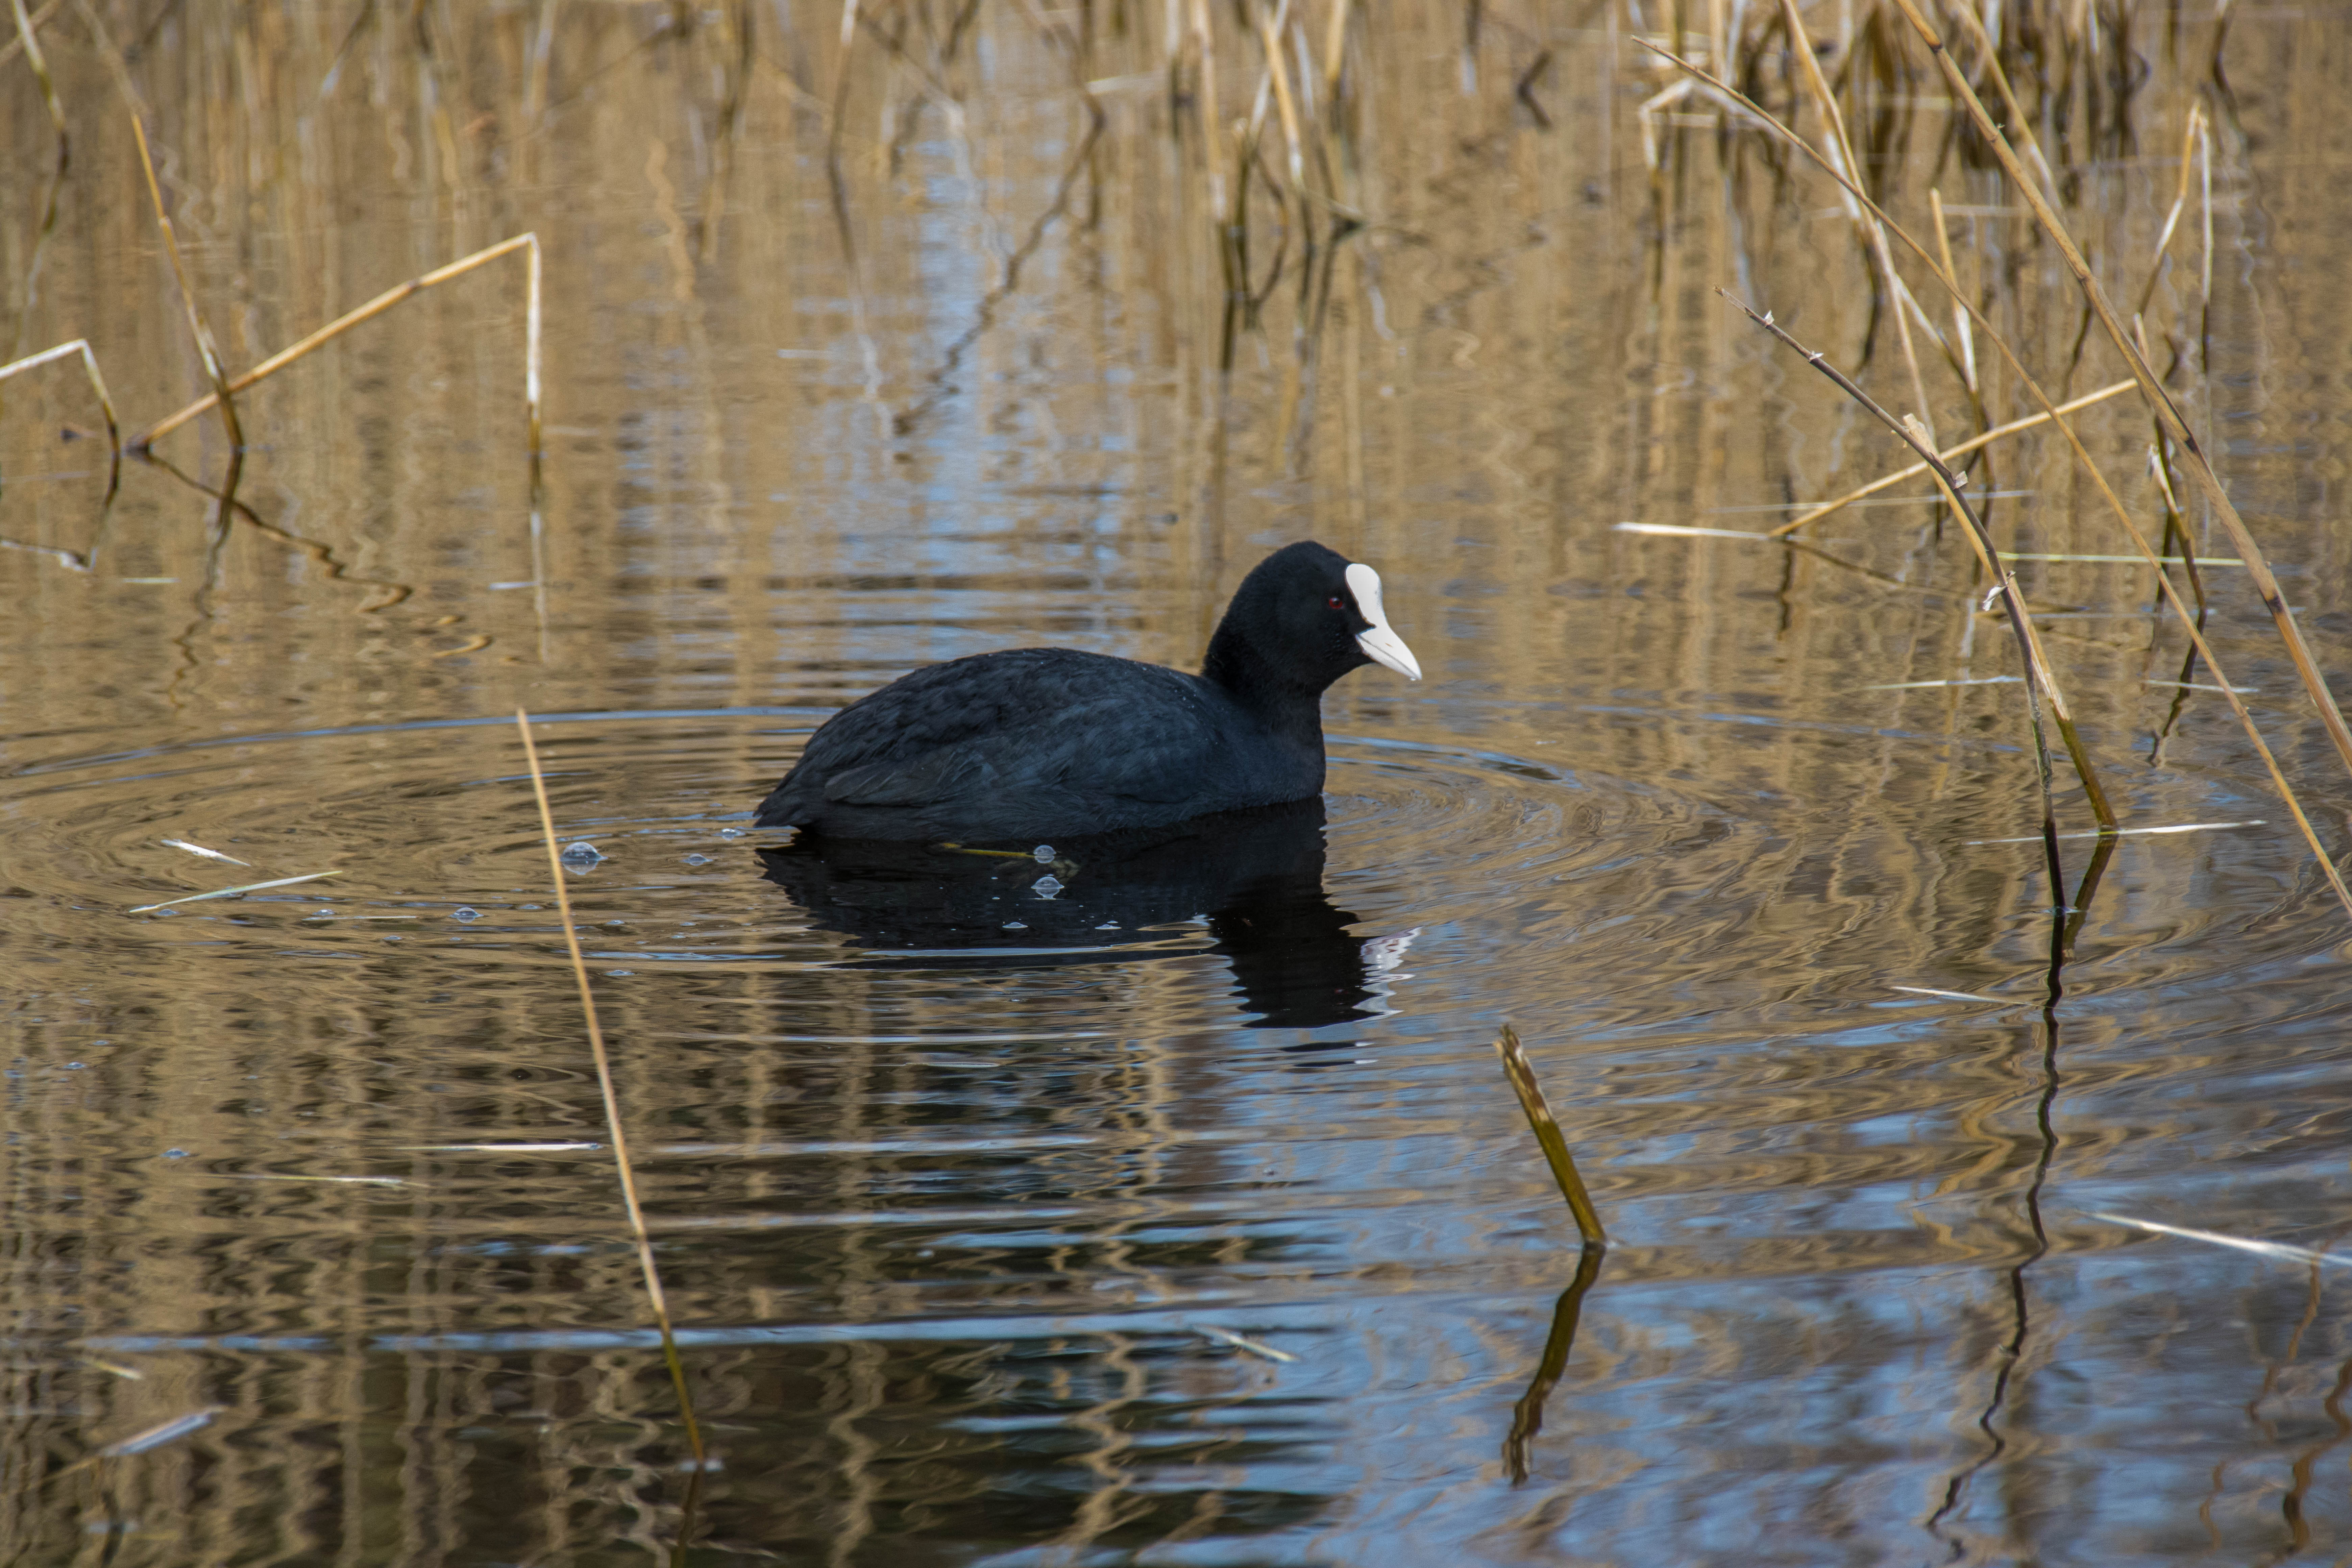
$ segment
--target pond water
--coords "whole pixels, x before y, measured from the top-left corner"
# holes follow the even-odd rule
[[[1129,10],[869,8],[844,70],[835,16],[631,5],[254,11],[211,4],[62,12],[42,33],[73,142],[66,171],[23,61],[1,65],[0,275],[13,358],[86,335],[132,430],[203,390],[109,53],[128,50],[194,289],[233,372],[391,285],[527,229],[545,247],[546,464],[531,483],[519,256],[434,288],[242,395],[243,462],[208,415],[108,473],[88,384],[65,363],[8,382],[0,423],[0,1002],[7,1399],[0,1544],[23,1563],[588,1563],[689,1552],[696,1563],[1269,1564],[2340,1562],[2352,1551],[2352,1351],[2329,1251],[2352,1226],[2347,921],[2238,726],[2130,563],[2023,561],[2041,629],[2127,829],[2096,859],[2081,789],[2060,763],[2066,897],[2053,900],[2015,654],[1962,544],[1913,483],[1811,527],[1813,552],[1620,522],[1753,532],[1907,456],[1711,290],[1742,293],[1897,403],[1906,376],[1835,190],[1685,101],[1641,117],[1663,86],[1622,7],[1370,11],[1349,44],[1349,125],[1313,155],[1363,228],[1279,195],[1276,132],[1247,194],[1254,314],[1231,322],[1191,74],[1171,107],[1160,17]],[[1325,701],[1332,765],[1321,807],[1202,828],[1150,858],[835,864],[752,826],[749,812],[827,712],[923,662],[1042,641],[1191,666],[1234,584],[1271,547],[1307,536],[1372,563],[1427,679],[1360,670]],[[2137,299],[2200,107],[2211,142],[2147,318],[2326,669],[2352,668],[2343,500],[2352,342],[2352,16],[2329,4],[2234,11],[2220,81],[2204,10],[2137,18],[2144,86],[2043,123],[2092,260]],[[2118,380],[2055,262],[1916,66],[1866,132],[1906,218],[1939,188],[1964,275],[2054,386]],[[513,713],[538,723],[572,902],[711,1470],[688,1520],[687,1444],[626,1226]],[[2242,570],[2211,566],[2210,637],[2331,848],[2344,850],[2348,785]],[[2042,556],[2127,552],[2062,448],[2030,436],[1979,460],[2003,547]],[[1585,1254],[1490,1047],[1506,1022],[1523,1038],[1612,1237]],[[2160,526],[2145,414],[2117,399],[2082,421],[2128,505]],[[1249,114],[1262,57],[1220,10],[1222,118]],[[1958,376],[1924,366],[1944,437],[1979,427]],[[2031,407],[1988,369],[1989,420]],[[166,900],[333,871],[220,901]]]

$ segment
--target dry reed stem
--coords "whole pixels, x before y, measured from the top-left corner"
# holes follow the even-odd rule
[[[1964,382],[1972,398],[1977,400],[1979,418],[1983,417],[1982,395],[1977,370],[1972,327],[1967,313],[1955,303],[1953,310],[1955,342],[1958,344],[1959,365]],[[1956,280],[1958,276],[1949,247],[1948,226],[1939,191],[1932,186],[1929,193],[1933,226],[1943,271]]]
[[[2013,346],[1937,265],[1919,242],[1836,170],[1816,149],[1755,103],[1693,63],[1637,37],[1634,41],[1738,101],[1761,122],[1872,209],[1922,262],[1984,332],[2028,393],[2040,405],[2145,561],[2156,573],[2160,592],[2179,617],[2197,653],[2221,684],[2221,690],[2347,914],[2352,916],[2352,893],[2326,851],[2293,789],[2230,679],[2215,658],[2196,619],[2164,571],[2158,552],[2150,546],[2072,426],[2062,417],[2046,390],[2026,371]]]
[[[1798,353],[1920,456],[1959,520],[1981,565],[1997,584],[2025,667],[2031,723],[2044,804],[2044,832],[2054,874],[2057,870],[2055,816],[2049,756],[2041,720],[2040,699],[2046,698],[2093,810],[2104,829],[2113,831],[2116,821],[2076,732],[2064,698],[2032,625],[2030,614],[2013,571],[2000,563],[1994,542],[1962,494],[1958,478],[1937,456],[1923,421],[1894,416],[1817,351],[1807,349],[1766,314],[1718,288],[1716,292],[1736,304],[1768,332]],[[2063,881],[2053,889],[2059,901],[2064,903]]]
[[[37,39],[37,25],[27,12],[23,0],[10,0],[17,32],[17,45],[22,50],[36,79],[58,139],[59,170],[65,167],[68,153],[68,141],[65,119],[46,59]]]
[[[123,451],[116,412],[93,353],[86,339],[78,339],[0,367],[0,382],[17,374],[78,353],[103,416],[114,462],[119,465]]]
[[[1494,1044],[1511,1085],[1586,1244],[1603,1247],[1608,1238],[1574,1163],[1570,1151],[1516,1033],[1507,1024]]]
[[[4,67],[19,53],[25,51],[26,38],[53,18],[63,6],[65,0],[48,0],[47,4],[30,15],[28,27],[21,27],[17,37],[0,47],[0,67]]]
[[[155,215],[182,296],[184,312],[208,378],[213,384],[231,447],[239,451],[245,447],[240,426],[212,335],[198,306],[173,226],[161,195],[143,125],[143,114],[134,101],[131,110],[132,125]]]
[[[658,1328],[664,1355],[673,1382],[689,1448],[695,1460],[695,1485],[707,1468],[707,1457],[635,1184],[608,1056],[572,910],[549,800],[526,710],[518,709],[516,718],[530,772],[560,919],[580,1000],[628,1224]]]
[[[1219,227],[1221,242],[1230,247],[1232,237],[1226,232],[1233,218],[1223,167],[1221,147],[1227,132],[1222,121],[1213,27],[1207,0],[1190,0],[1190,28],[1200,62],[1199,100],[1204,164],[1212,218]]]
[[[2169,209],[2153,250],[2147,275],[2134,310],[2135,318],[2145,316],[2161,278],[2164,258],[2186,206],[2197,149],[2204,133],[2206,119],[2202,103],[2194,103],[2185,121],[2180,169],[2174,201]]]
[[[1276,14],[1269,16],[1262,1],[1252,8],[1286,141],[1289,182],[1294,190],[1305,191],[1304,145],[1297,106],[1293,97],[1280,38],[1280,29],[1288,14],[1288,0],[1282,0]]]
[[[1344,72],[1344,54],[1350,13],[1349,0],[1333,0],[1327,22],[1323,74],[1325,89],[1324,100],[1336,124],[1339,110],[1339,91]]]
[[[2044,193],[2029,178],[2015,150],[1992,120],[1940,38],[1913,0],[1893,0],[1932,54],[1954,95],[1958,99],[2075,278],[2100,324],[2123,356],[2165,433],[2189,458],[2189,468],[2227,530],[2345,765],[2352,770],[2352,731],[2313,658],[2263,551],[2233,505],[2200,442],[2124,328],[2104,289]]]
[[[1977,46],[2010,117],[2010,123],[2017,127],[2026,150],[2042,178],[2044,189],[2054,198],[2057,187],[2054,174],[2032,132],[2030,121],[2016,96],[1998,56],[1998,52],[1983,23],[1964,0],[1954,0],[1947,8],[1960,18]]]
[[[1849,215],[1863,227],[1887,295],[1918,418],[1927,426],[1933,447],[1933,418],[1904,305],[1905,291],[1883,226],[1848,202]],[[1842,167],[1858,185],[1862,174],[1834,96],[1824,76],[1794,0],[1780,0],[1793,52],[1801,62],[1803,78],[1827,126],[1829,138]]]
[[[1878,492],[1929,471],[1924,461],[1895,471],[1807,510],[1792,520],[1768,530],[1766,537],[1780,538]],[[2041,413],[2011,421],[1943,450],[1939,456],[1948,463],[2004,437],[2052,422],[2051,413]],[[2056,406],[2059,415],[2075,412],[2135,389],[2137,382],[2127,381],[2114,384]]]
[[[541,452],[541,253],[535,231],[517,236],[397,286],[315,331],[225,384],[227,395],[241,393],[348,330],[387,310],[419,292],[520,248],[527,253],[527,350],[526,389],[530,457],[536,466]],[[157,439],[215,405],[222,396],[218,389],[158,423],[130,444],[134,451],[146,449]]]

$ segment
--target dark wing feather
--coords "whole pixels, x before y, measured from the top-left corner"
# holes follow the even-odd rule
[[[927,667],[845,709],[821,730],[760,814],[766,822],[803,821],[824,805],[907,808],[984,798],[1004,789],[1045,793],[1061,789],[1148,802],[1177,801],[1200,788],[1223,742],[1208,696],[1197,679],[1160,667],[1066,649],[1020,649]]]

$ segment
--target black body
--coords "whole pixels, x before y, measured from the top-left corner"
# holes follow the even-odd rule
[[[1372,661],[1357,639],[1371,626],[1347,584],[1348,560],[1312,542],[1277,551],[1244,579],[1211,641],[1201,675],[1073,649],[1027,648],[978,655],[919,669],[847,707],[821,727],[756,816],[761,826],[796,827],[803,837],[1022,845],[1069,837],[1163,827],[1200,815],[1317,797],[1326,775],[1319,697],[1339,677]]]

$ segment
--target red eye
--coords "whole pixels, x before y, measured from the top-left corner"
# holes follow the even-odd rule
[[[1344,608],[1344,602],[1341,596],[1336,594],[1329,596],[1327,602],[1328,607],[1333,610],[1340,610]]]

